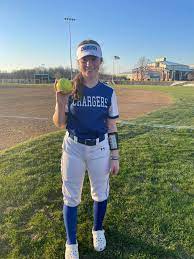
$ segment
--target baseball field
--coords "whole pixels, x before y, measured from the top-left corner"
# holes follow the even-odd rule
[[[111,189],[107,213],[105,220],[105,228],[107,239],[107,249],[100,254],[94,251],[92,245],[92,201],[90,197],[89,181],[86,176],[82,198],[82,202],[79,208],[78,239],[81,258],[110,258],[114,259],[137,258],[194,258],[194,239],[193,235],[194,223],[193,217],[194,213],[193,201],[194,193],[194,87],[179,87],[139,86],[121,87],[116,88],[121,116],[118,125],[120,140],[121,168],[118,177],[111,177]],[[0,88],[1,123],[0,180],[0,258],[64,258],[65,242],[65,234],[62,217],[62,202],[60,165],[61,147],[64,131],[55,129],[51,120],[54,107],[54,94],[51,87],[37,89],[27,88]]]
[[[44,85],[41,87],[32,85],[28,87],[20,85],[11,85],[6,87],[0,86],[0,150],[10,147],[29,139],[46,133],[55,131],[57,130],[52,121],[55,105],[55,93],[53,89],[53,85],[46,86]],[[121,88],[117,90],[120,114],[120,119],[132,119],[159,108],[170,105],[172,103],[172,99],[167,94],[159,92],[131,89]]]

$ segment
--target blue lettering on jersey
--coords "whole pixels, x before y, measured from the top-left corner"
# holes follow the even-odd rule
[[[108,98],[100,96],[83,96],[82,100],[78,101],[74,101],[73,99],[72,105],[74,106],[78,106],[93,107],[100,107],[107,108],[108,106]]]
[[[100,82],[94,87],[90,88],[84,86],[83,91],[83,96],[81,100],[73,100],[72,96],[69,97],[68,104],[67,125],[66,127],[68,131],[78,137],[86,139],[87,138],[96,138],[108,132],[107,125],[107,121],[109,113],[109,109],[111,105],[111,100],[113,92],[112,88]]]
[[[85,45],[87,46],[83,46],[81,49],[81,51],[92,50],[93,50],[97,51],[97,47],[95,46],[89,45]]]

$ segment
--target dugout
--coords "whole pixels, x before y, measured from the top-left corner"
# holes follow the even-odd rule
[[[49,81],[51,81],[48,73],[36,73],[38,74],[34,74],[34,83],[37,84],[46,84],[51,82]]]

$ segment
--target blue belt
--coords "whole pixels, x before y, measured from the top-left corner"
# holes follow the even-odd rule
[[[74,135],[69,133],[69,137],[75,141],[76,142],[90,146],[92,146],[97,145],[97,144],[105,139],[105,135],[103,135],[96,139],[84,139],[77,137]]]

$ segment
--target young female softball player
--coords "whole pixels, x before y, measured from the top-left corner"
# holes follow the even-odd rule
[[[94,250],[101,251],[105,249],[106,243],[103,226],[103,220],[105,215],[107,204],[107,200],[109,193],[109,176],[110,172],[115,175],[119,172],[118,136],[116,124],[116,119],[119,116],[115,91],[109,86],[99,81],[99,68],[103,61],[101,47],[96,41],[90,40],[85,40],[78,45],[77,52],[77,60],[80,73],[73,79],[73,90],[71,94],[65,95],[57,91],[56,94],[56,106],[53,118],[54,124],[58,127],[67,129],[62,146],[63,148],[61,163],[63,201],[64,199],[63,215],[67,238],[65,256],[66,259],[74,258],[75,259],[79,258],[78,245],[76,238],[77,212],[77,208],[81,200],[81,195],[85,172],[87,170],[90,182],[91,190],[91,195],[94,202],[93,208],[94,216],[94,223],[92,231]]]

